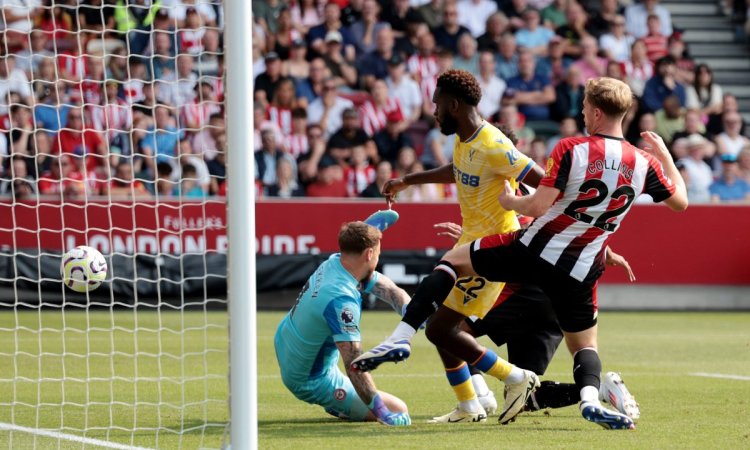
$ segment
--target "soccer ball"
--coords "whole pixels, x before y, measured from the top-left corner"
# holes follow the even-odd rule
[[[102,281],[104,281],[107,273],[107,264],[102,254],[94,248],[86,246],[79,246],[70,250],[63,256],[61,264],[61,276],[65,285],[74,291],[81,293],[92,291],[99,287]]]

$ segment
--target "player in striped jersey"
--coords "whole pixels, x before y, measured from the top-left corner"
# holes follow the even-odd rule
[[[653,132],[641,133],[648,146],[645,150],[638,149],[622,139],[622,119],[632,104],[633,95],[626,83],[604,77],[589,80],[586,84],[584,100],[584,121],[591,136],[560,140],[548,161],[546,174],[535,194],[519,198],[509,182],[499,198],[503,207],[536,219],[527,231],[487,236],[457,247],[447,253],[430,276],[422,281],[410,304],[410,310],[448,295],[459,277],[480,276],[489,280],[538,284],[550,298],[568,347],[574,358],[573,376],[581,396],[581,412],[584,418],[608,428],[626,429],[634,427],[632,420],[623,414],[603,408],[598,399],[601,365],[597,350],[597,281],[603,270],[604,253],[607,240],[620,224],[636,196],[645,193],[676,211],[684,211],[688,204],[685,185],[662,139]]]

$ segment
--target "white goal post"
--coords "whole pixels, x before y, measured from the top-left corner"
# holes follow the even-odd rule
[[[252,67],[246,62],[250,49],[251,1],[237,0],[10,0],[0,3],[0,293],[0,448],[221,448],[256,448],[254,209],[251,104]],[[95,291],[78,295],[60,282],[60,255],[78,244],[94,247],[104,255],[108,265],[106,281]],[[225,92],[233,95],[225,106]]]

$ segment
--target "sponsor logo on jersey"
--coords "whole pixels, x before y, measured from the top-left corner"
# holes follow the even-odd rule
[[[341,313],[341,319],[344,323],[348,324],[353,322],[354,321],[354,317],[353,313],[350,309],[346,308],[344,308]]]
[[[546,176],[550,176],[554,165],[554,161],[552,157],[548,158],[546,166]]]

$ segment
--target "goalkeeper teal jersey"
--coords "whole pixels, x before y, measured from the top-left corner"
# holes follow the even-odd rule
[[[322,376],[338,363],[339,353],[335,343],[346,341],[360,341],[361,292],[369,292],[378,280],[379,273],[375,272],[363,290],[360,282],[353,277],[340,263],[340,254],[334,254],[319,266],[317,270],[310,276],[299,295],[296,304],[282,320],[277,329],[274,342],[277,357],[285,383],[301,383]]]

